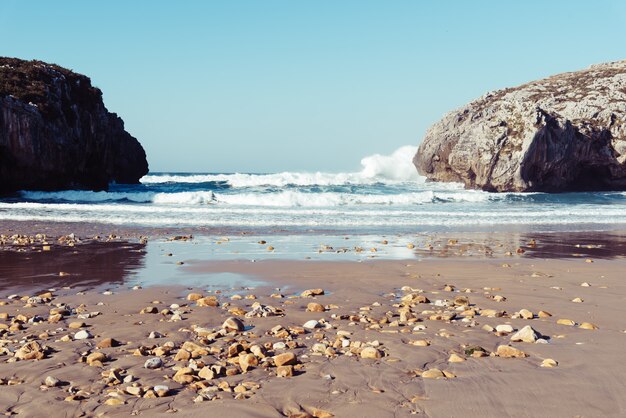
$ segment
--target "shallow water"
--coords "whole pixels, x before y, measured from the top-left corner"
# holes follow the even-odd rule
[[[609,259],[626,257],[626,235],[615,233],[586,233],[549,233],[545,234],[489,233],[434,236],[423,234],[375,235],[271,235],[203,236],[184,241],[152,240],[146,245],[118,242],[85,244],[70,248],[52,247],[52,251],[0,251],[0,291],[5,293],[28,289],[37,290],[67,286],[104,289],[129,288],[137,285],[144,286],[176,285],[225,291],[249,287],[260,287],[268,284],[256,277],[214,269],[210,271],[196,266],[233,260],[251,263],[266,260],[324,261],[421,260],[432,258],[459,258],[517,260],[521,258],[568,259]],[[519,247],[525,252],[516,254]]]

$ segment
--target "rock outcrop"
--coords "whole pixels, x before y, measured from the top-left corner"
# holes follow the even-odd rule
[[[145,153],[140,143],[125,130],[123,121],[116,114],[108,112],[102,101],[102,91],[92,86],[89,78],[58,66],[38,61],[28,61],[12,58],[0,58],[0,193],[9,193],[20,189],[43,190],[78,189],[105,190],[110,182],[135,183],[149,171]]]
[[[418,172],[432,180],[464,183],[466,187],[494,191],[544,191],[549,192],[605,190],[626,190],[626,60],[611,63],[595,65],[585,70],[561,74],[513,88],[492,92],[447,115],[429,129],[413,160]]]

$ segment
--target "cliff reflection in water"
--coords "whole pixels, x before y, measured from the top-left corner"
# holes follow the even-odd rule
[[[74,247],[73,249],[53,247],[51,251],[35,252],[0,251],[0,290],[15,289],[43,289],[67,286],[95,287],[105,285],[121,285],[134,272],[144,267],[145,261],[144,246],[139,244],[119,243],[94,243]]]

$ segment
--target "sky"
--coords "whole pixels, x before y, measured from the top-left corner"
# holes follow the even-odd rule
[[[89,76],[93,84],[102,89],[106,107],[121,116],[129,132],[140,140],[147,153],[151,171],[215,172],[346,171],[359,169],[360,158],[374,153],[389,154],[402,145],[418,145],[428,127],[444,115],[488,91],[512,86],[557,73],[585,68],[594,63],[626,59],[626,1],[527,1],[326,0],[306,1],[278,0],[168,1],[0,0],[0,55],[52,62]]]

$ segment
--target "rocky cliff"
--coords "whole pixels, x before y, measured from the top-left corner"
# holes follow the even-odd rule
[[[102,101],[102,92],[91,85],[89,78],[58,66],[38,61],[25,61],[13,58],[0,58],[0,194],[23,189],[51,190],[66,189],[87,189],[102,190],[107,188],[110,182],[135,183],[149,171],[145,153],[140,143],[125,130],[123,121],[116,114],[108,112]]]
[[[418,172],[435,181],[460,182],[469,187],[492,191],[549,191],[626,190],[626,60],[593,66],[586,70],[561,74],[513,88],[492,92],[447,115],[429,129],[413,160]]]

